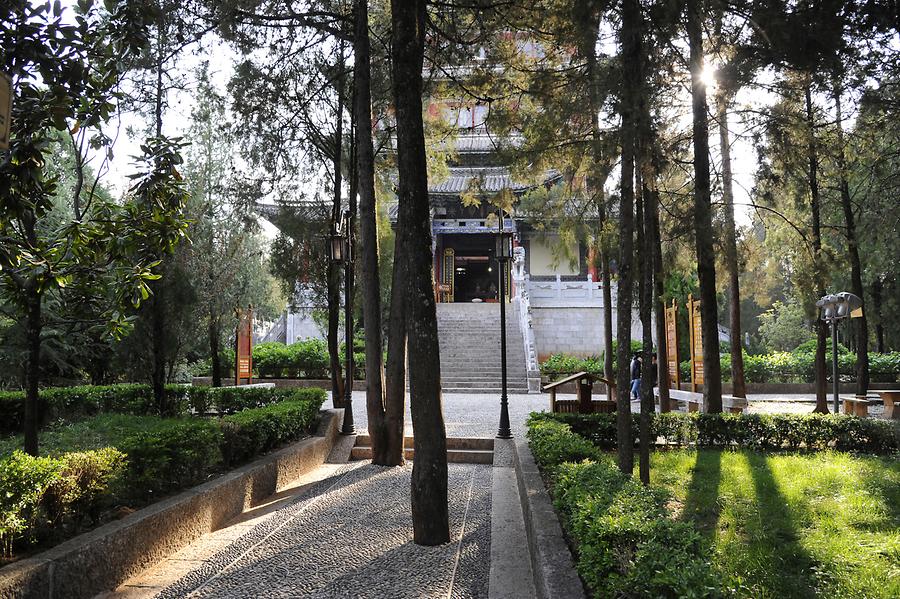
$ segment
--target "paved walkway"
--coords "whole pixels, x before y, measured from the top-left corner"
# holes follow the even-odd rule
[[[367,462],[347,462],[354,437],[340,437],[327,462],[217,531],[206,535],[102,598],[130,599],[192,597],[304,597],[323,598],[352,597],[529,599],[534,593],[523,520],[509,444],[497,441],[493,466],[449,464],[448,471],[451,542],[435,548],[413,545],[409,501],[411,465],[400,468],[376,467]],[[499,421],[499,397],[495,394],[445,394],[443,406],[448,437],[494,437]],[[527,414],[547,408],[546,394],[513,395],[508,399],[513,435],[524,435]],[[751,411],[811,411],[810,397],[751,398]],[[357,431],[366,430],[365,392],[353,393]],[[407,435],[413,432],[407,407]]]

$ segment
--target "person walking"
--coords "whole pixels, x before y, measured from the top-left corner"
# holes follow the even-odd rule
[[[639,353],[635,353],[630,364],[631,382],[631,395],[633,400],[639,399],[639,395],[642,363],[641,357]]]

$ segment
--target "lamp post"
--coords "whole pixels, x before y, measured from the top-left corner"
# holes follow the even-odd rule
[[[503,210],[500,210],[499,228],[497,236],[496,258],[499,264],[498,268],[500,280],[499,291],[500,314],[501,368],[501,408],[500,421],[497,438],[504,439],[512,438],[508,409],[507,378],[506,331],[506,313],[505,309],[506,299],[506,277],[507,265],[511,257],[511,233],[503,230]]]
[[[333,263],[343,265],[345,270],[345,338],[346,382],[344,388],[344,413],[341,434],[346,435],[355,434],[352,409],[353,357],[352,306],[352,288],[352,244],[351,240],[352,224],[350,213],[345,210],[341,222],[333,225],[332,231],[328,238],[330,258]]]
[[[816,306],[821,309],[821,318],[832,326],[832,355],[834,412],[839,414],[839,377],[838,354],[838,342],[837,327],[840,320],[850,317],[855,317],[854,313],[862,307],[862,300],[857,296],[848,292],[826,295],[816,302]]]

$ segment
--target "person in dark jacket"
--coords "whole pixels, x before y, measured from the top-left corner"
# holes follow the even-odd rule
[[[642,362],[640,354],[635,353],[630,364],[631,382],[631,391],[632,399],[636,400],[639,399],[639,394]]]

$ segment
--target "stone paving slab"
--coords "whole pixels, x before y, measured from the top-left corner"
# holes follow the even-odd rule
[[[491,466],[452,464],[448,467],[452,543],[430,548],[413,545],[409,501],[411,465],[400,468],[385,468],[362,463],[345,465],[249,531],[156,596],[162,599],[180,597],[412,597],[487,598],[491,527]]]

